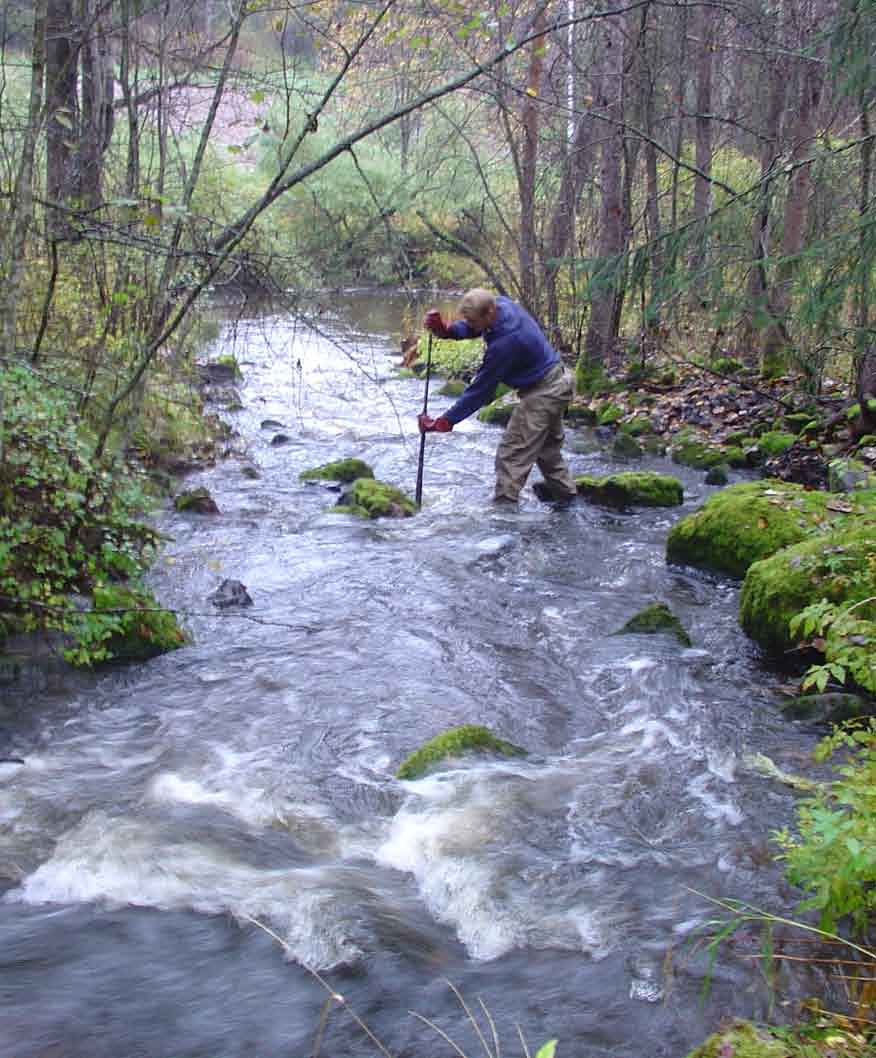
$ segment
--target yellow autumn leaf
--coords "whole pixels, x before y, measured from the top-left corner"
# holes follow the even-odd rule
[[[768,526],[768,521],[762,517],[758,519],[758,528],[762,529],[766,529]]]
[[[531,86],[528,86],[525,91],[528,96],[533,97],[537,97],[537,90]]]

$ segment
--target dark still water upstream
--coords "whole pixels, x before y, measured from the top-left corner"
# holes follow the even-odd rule
[[[428,442],[423,511],[412,520],[368,522],[327,512],[335,494],[298,482],[301,469],[353,454],[366,459],[379,477],[414,492],[422,382],[394,378],[403,303],[353,295],[323,315],[320,333],[275,316],[226,325],[213,351],[242,361],[244,409],[229,416],[262,473],[254,481],[234,459],[185,482],[209,486],[222,512],[218,518],[163,513],[158,522],[171,538],[151,580],[162,602],[189,612],[194,645],[148,663],[102,674],[58,676],[40,695],[15,703],[15,687],[6,687],[5,751],[24,757],[24,766],[0,765],[0,1058],[301,1058],[313,1054],[327,992],[305,967],[316,969],[397,1058],[444,1058],[452,1048],[410,1012],[434,1020],[470,1056],[482,1052],[448,983],[489,1010],[507,1055],[522,1055],[516,1025],[533,1048],[556,1036],[562,1058],[680,1057],[730,1014],[765,1016],[769,999],[756,959],[730,954],[719,960],[708,999],[698,1000],[707,961],[693,934],[716,911],[690,889],[778,908],[779,869],[765,854],[770,829],[792,819],[793,794],[747,767],[746,755],[762,751],[793,770],[815,736],[780,719],[771,674],[736,625],[737,588],[665,565],[663,542],[679,510],[616,514],[582,503],[564,512],[541,507],[527,488],[519,514],[489,508],[497,430],[472,421]],[[406,754],[444,728],[466,722],[484,724],[530,752],[514,762],[466,761],[419,782],[401,783],[393,775]],[[692,635],[690,650],[663,636],[612,636],[629,617],[656,598],[668,602]],[[332,1058],[379,1054],[345,1009],[335,1004],[328,1014],[318,1052]],[[620,469],[584,432],[568,432],[569,459],[576,474]],[[232,616],[214,615],[206,598],[225,576],[244,581],[256,605]],[[682,472],[688,512],[709,494],[699,472]],[[291,443],[273,447],[266,419],[280,421]],[[659,458],[648,467],[678,472]]]

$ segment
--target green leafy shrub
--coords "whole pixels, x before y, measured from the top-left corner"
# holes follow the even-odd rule
[[[776,832],[773,837],[781,849],[789,880],[811,894],[801,903],[801,910],[818,910],[821,928],[833,932],[846,919],[858,935],[863,935],[872,924],[876,905],[876,747],[876,720],[851,722],[821,741],[815,751],[816,761],[830,760],[841,748],[849,753],[834,769],[836,780],[820,789],[815,795],[801,800],[797,809],[796,836],[786,829]]]
[[[0,465],[0,632],[53,630],[68,634],[81,649],[72,648],[71,660],[81,664],[108,656],[104,647],[91,659],[91,646],[104,643],[105,619],[74,603],[73,596],[89,596],[113,582],[140,575],[148,566],[158,537],[138,519],[147,503],[140,479],[128,468],[113,468],[92,459],[93,439],[78,423],[74,407],[63,391],[53,390],[22,365],[2,372],[5,395],[2,423],[3,461]]]

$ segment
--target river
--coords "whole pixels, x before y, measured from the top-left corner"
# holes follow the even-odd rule
[[[710,494],[702,475],[650,457],[645,466],[678,474],[686,489],[683,509],[614,513],[582,502],[567,510],[545,508],[527,491],[517,514],[489,508],[497,430],[470,419],[448,435],[427,438],[423,511],[412,519],[369,522],[329,512],[336,495],[297,478],[301,469],[355,454],[371,463],[378,477],[414,492],[422,382],[395,377],[403,300],[362,294],[331,300],[315,330],[277,314],[224,322],[212,355],[234,354],[243,365],[242,409],[228,415],[261,475],[250,479],[234,458],[186,480],[210,488],[222,513],[216,517],[160,512],[157,524],[170,537],[150,580],[161,601],[186,612],[194,644],[150,662],[92,674],[58,672],[34,695],[4,687],[6,748],[26,763],[0,767],[0,1058],[259,1058],[378,1055],[355,1014],[396,1058],[442,1058],[456,1052],[422,1017],[438,1025],[470,1058],[482,1052],[454,988],[489,1032],[487,1009],[506,1055],[523,1055],[517,1025],[532,1049],[555,1037],[561,1058],[680,1058],[730,1014],[766,1017],[771,1000],[756,956],[727,950],[701,1000],[708,959],[696,932],[717,910],[696,892],[778,907],[781,870],[767,855],[769,831],[793,819],[793,794],[745,767],[746,754],[762,751],[792,771],[813,744],[814,733],[781,718],[773,674],[736,625],[737,585],[665,565],[667,528]],[[469,760],[410,784],[393,778],[401,759],[435,733],[459,723],[481,723],[530,752],[514,762]],[[614,636],[627,618],[657,598],[670,604],[694,640],[687,650],[666,636]],[[566,437],[574,473],[603,473],[622,467],[582,429]],[[249,610],[218,612],[206,599],[224,577],[242,580],[255,603]]]

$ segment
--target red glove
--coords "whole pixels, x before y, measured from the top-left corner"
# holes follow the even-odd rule
[[[425,329],[429,331],[438,338],[444,338],[449,337],[451,333],[438,310],[430,310],[424,318],[423,325]]]
[[[421,433],[436,432],[444,433],[452,431],[453,425],[445,416],[439,416],[436,418],[432,418],[425,413],[421,413],[418,417],[418,425]]]

